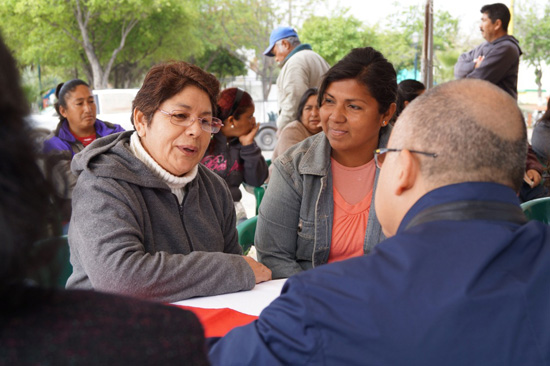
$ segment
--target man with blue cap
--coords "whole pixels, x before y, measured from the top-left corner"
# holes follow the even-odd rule
[[[277,80],[279,112],[277,123],[280,132],[287,124],[296,120],[296,112],[300,99],[306,90],[313,87],[319,87],[323,76],[328,70],[330,66],[321,56],[314,52],[309,44],[301,44],[296,31],[290,27],[281,27],[274,29],[270,36],[270,43],[264,52],[266,56],[273,57],[282,69]]]

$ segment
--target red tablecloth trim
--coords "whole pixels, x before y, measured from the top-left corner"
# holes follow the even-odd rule
[[[210,309],[177,305],[174,305],[184,309],[192,311],[200,320],[205,330],[205,337],[222,337],[232,329],[236,327],[245,325],[250,323],[259,318],[258,317],[242,313],[232,309],[226,308],[214,309]]]

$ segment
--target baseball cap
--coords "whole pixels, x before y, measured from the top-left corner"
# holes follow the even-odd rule
[[[295,28],[287,27],[279,27],[272,31],[271,35],[270,36],[270,43],[268,47],[264,52],[264,56],[265,55],[269,57],[274,57],[275,55],[271,52],[276,42],[282,39],[284,39],[290,37],[299,37],[294,29]]]

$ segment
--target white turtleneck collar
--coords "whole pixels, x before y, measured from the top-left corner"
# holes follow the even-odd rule
[[[196,177],[198,170],[198,165],[196,165],[186,174],[180,177],[174,175],[164,169],[152,158],[142,145],[137,131],[131,135],[130,142],[130,149],[134,155],[148,167],[157,176],[167,184],[180,203],[183,201],[185,186]]]

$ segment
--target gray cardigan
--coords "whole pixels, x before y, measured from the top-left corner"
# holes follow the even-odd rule
[[[133,155],[129,148],[129,139],[133,131],[129,131],[96,140],[73,159],[71,169],[79,176],[73,194],[73,204],[69,235],[73,273],[67,283],[67,288],[99,290],[167,302],[172,302],[196,296],[205,296],[252,289],[255,284],[255,277],[251,268],[242,257],[235,225],[235,212],[230,192],[222,179],[200,164],[196,179],[187,184],[183,204],[179,204],[167,185]]]
[[[332,234],[333,212],[333,192],[331,162],[331,146],[324,133],[320,132],[289,149],[272,163],[273,169],[266,193],[260,205],[255,240],[259,261],[271,269],[273,278],[284,278],[308,269],[327,263],[329,257]],[[373,206],[375,196],[373,192],[364,243],[364,254],[369,253],[376,244],[385,239]],[[391,132],[391,125],[380,130],[379,147],[385,147]],[[374,192],[379,173],[377,168],[375,177]]]

